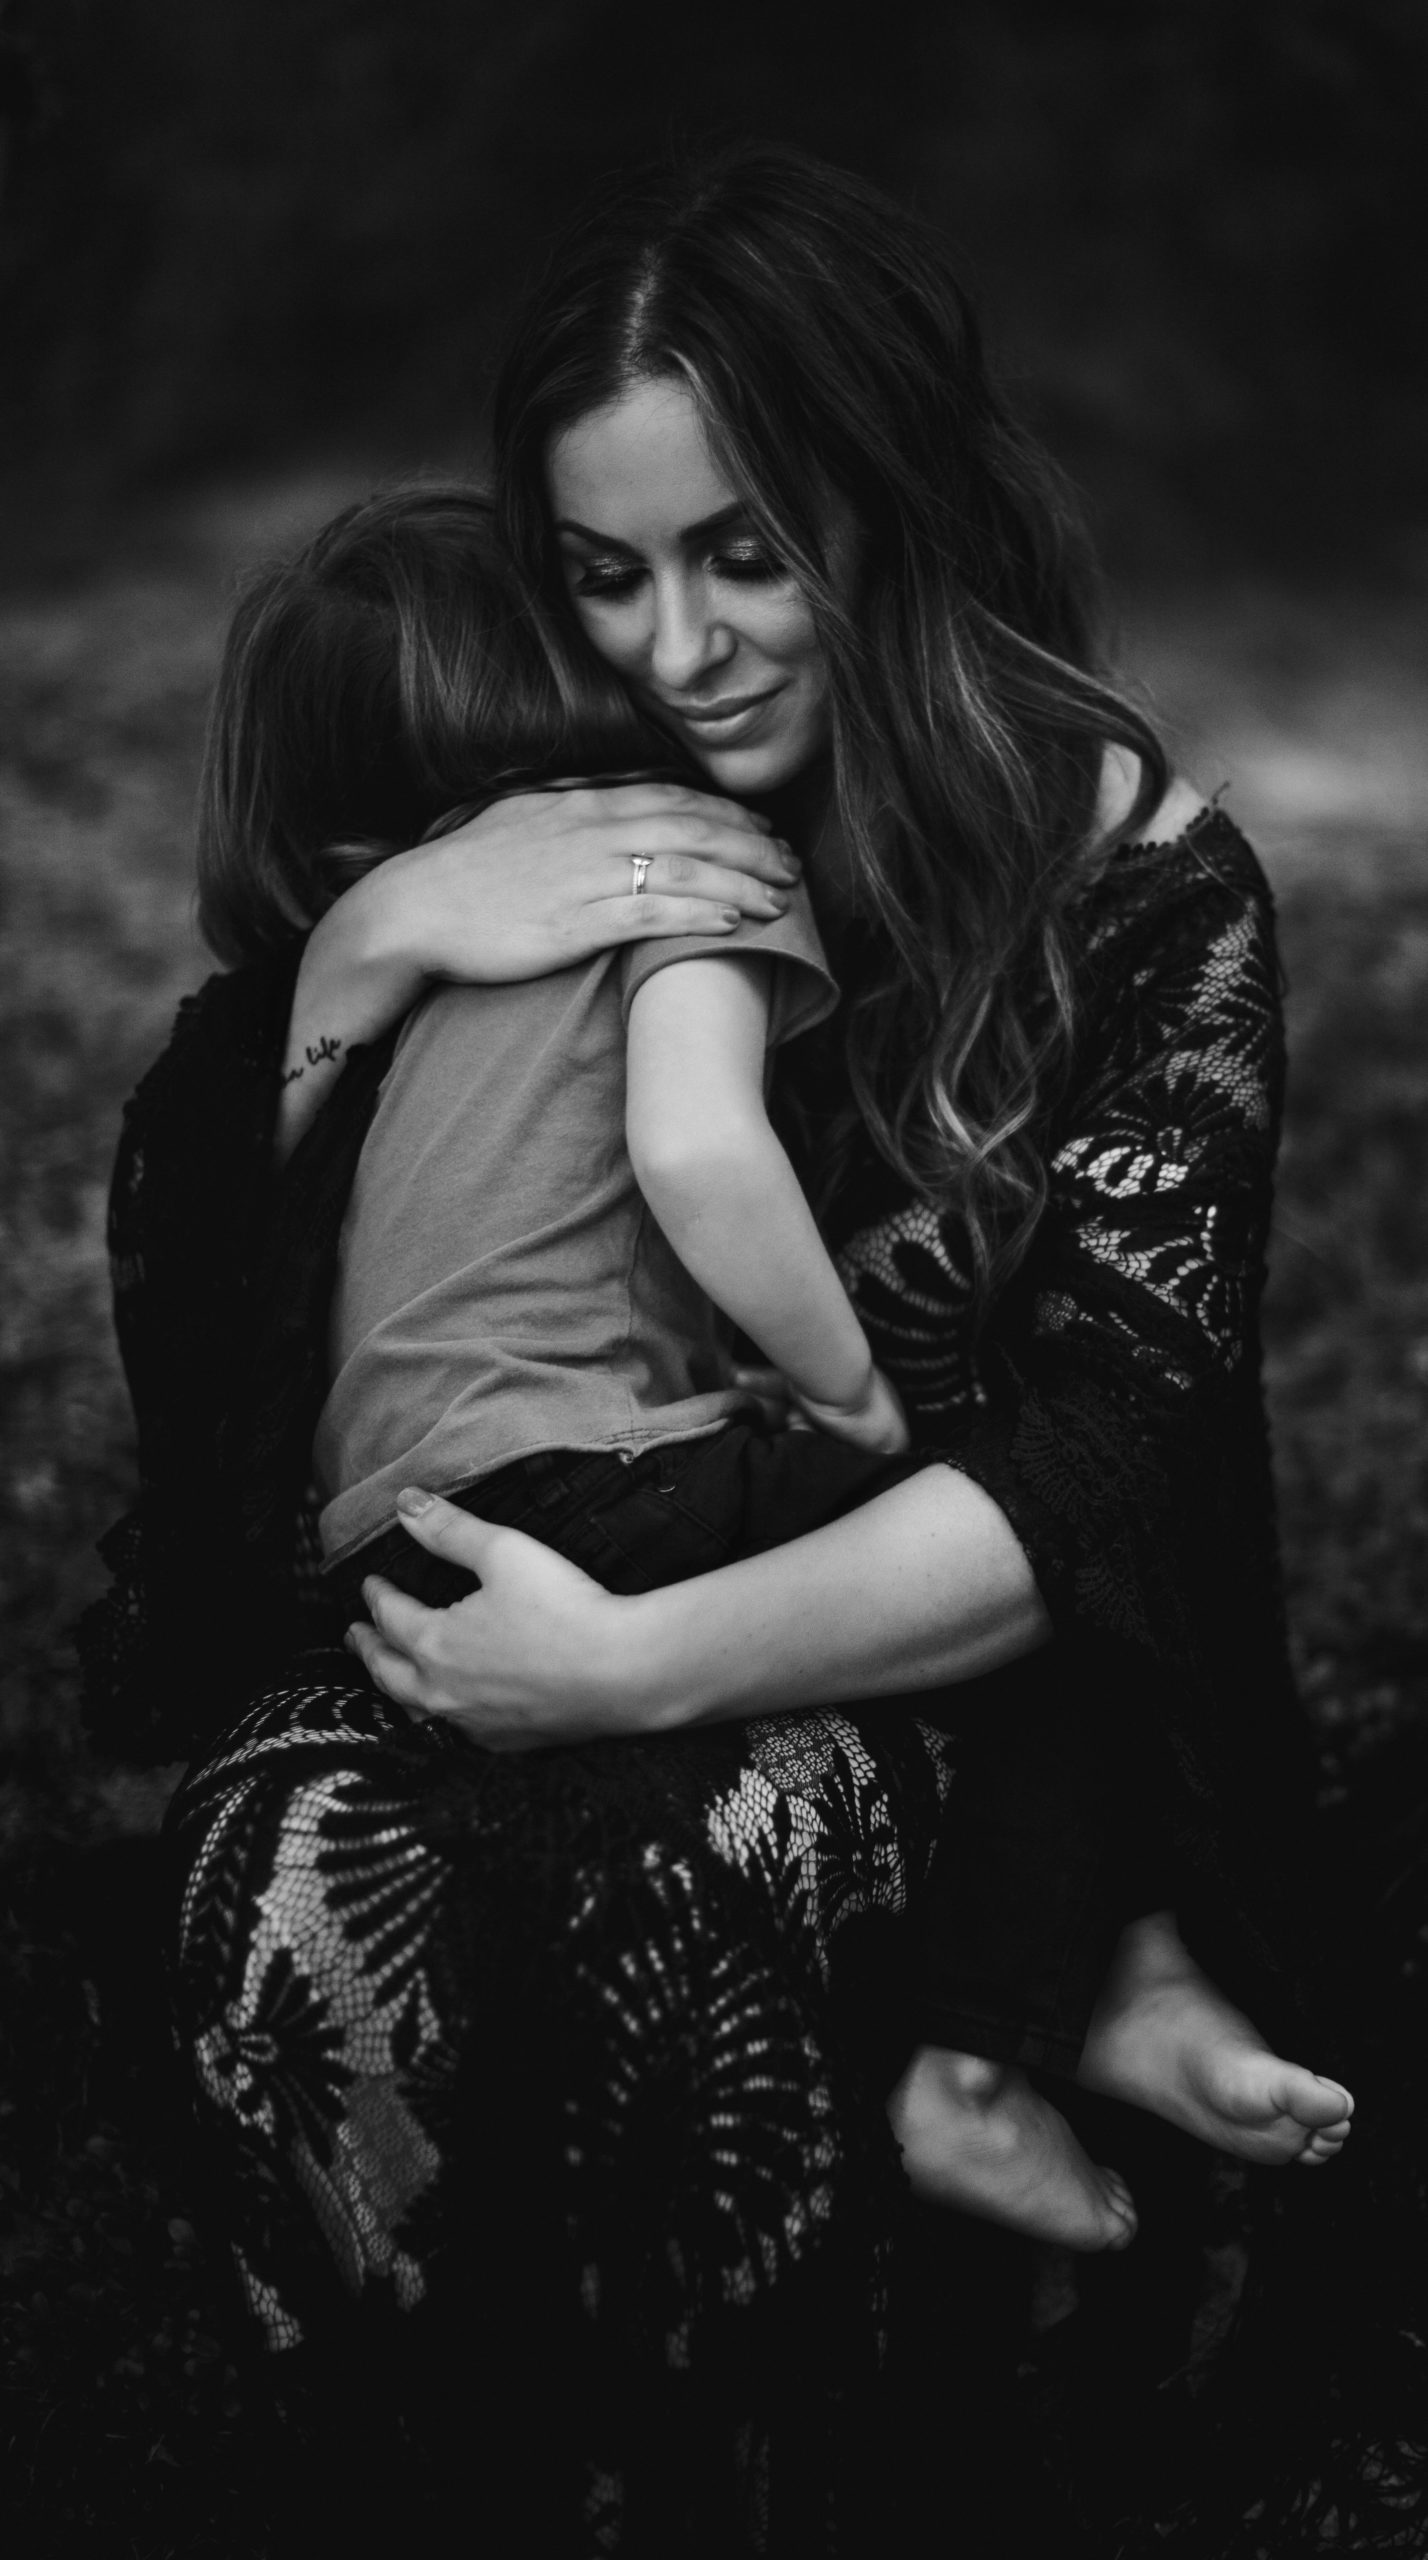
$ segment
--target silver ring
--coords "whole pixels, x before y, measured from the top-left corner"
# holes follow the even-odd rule
[[[637,896],[645,893],[646,878],[650,868],[653,857],[631,856],[633,878],[632,895]]]

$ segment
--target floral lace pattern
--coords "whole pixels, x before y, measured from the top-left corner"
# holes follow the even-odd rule
[[[1108,1648],[1106,1676],[1139,1688],[1178,1797],[1177,1835],[1188,1873],[1186,1904],[1224,1976],[1261,2019],[1292,2020],[1300,1999],[1275,1902],[1289,1900],[1278,1856],[1287,1807],[1307,1778],[1307,1752],[1290,1685],[1281,1613],[1268,1444],[1260,1391],[1258,1326],[1285,1066],[1270,892],[1248,845],[1222,813],[1208,810],[1176,847],[1124,848],[1082,898],[1079,1065],[1047,1141],[1049,1200],[1031,1252],[975,1344],[968,1324],[970,1247],[956,1220],[915,1199],[887,1200],[887,1175],[873,1166],[849,1190],[836,1240],[840,1270],[879,1360],[903,1390],[917,1440],[978,1480],[1017,1530],[1056,1628],[1079,1649]]]
[[[910,1201],[844,1241],[835,1257],[839,1275],[862,1320],[879,1366],[896,1379],[924,1431],[936,1432],[982,1398],[971,1340],[969,1259],[960,1250],[950,1222],[924,1201]]]
[[[1121,1352],[1150,1389],[1187,1393],[1210,1373],[1231,1374],[1245,1357],[1262,1269],[1283,1082],[1278,986],[1267,890],[1237,833],[1221,819],[1169,863],[1163,852],[1138,881],[1134,854],[1119,866],[1122,895],[1090,916],[1085,959],[1090,1016],[1081,1039],[1097,1060],[1049,1157],[1050,1194],[1045,1233],[1034,1254],[1036,1331],[1070,1337],[1082,1331],[1095,1353]],[[840,1242],[837,1264],[884,1365],[899,1378],[929,1430],[986,1399],[969,1336],[970,1248],[954,1222],[923,1201],[908,1200]]]
[[[433,2243],[473,2171],[462,2101],[474,2049],[493,2093],[520,2088],[533,2040],[549,2039],[565,2068],[554,2098],[553,2219],[568,2231],[568,2282],[591,2336],[670,2374],[699,2375],[731,2320],[777,2331],[795,2305],[784,2351],[807,2365],[801,2314],[810,2282],[832,2322],[822,2379],[837,2401],[851,2340],[874,2341],[883,2319],[887,2242],[867,2213],[867,2194],[895,2185],[891,2144],[867,2081],[856,2009],[838,1987],[838,1947],[860,1927],[880,1927],[888,1978],[900,1965],[900,1923],[926,1864],[953,1772],[948,1740],[902,1715],[869,1730],[845,1715],[803,1715],[741,1727],[689,1764],[638,1743],[504,1764],[407,1720],[317,1656],[311,1679],[272,1691],[246,1715],[179,1792],[169,1834],[183,1874],[176,1967],[177,2004],[242,2296],[271,2349],[300,2345],[317,2262],[351,2305],[419,2316],[430,2292]],[[608,2445],[590,2444],[585,2491],[609,2549],[618,2549],[624,2477]],[[748,2486],[752,2410],[739,2408],[729,2445]],[[466,2278],[475,2300],[491,2281],[489,2234]],[[484,1952],[472,1962],[471,1893],[479,1892]],[[452,1847],[480,1841],[484,1886]],[[544,1958],[518,1956],[516,1929]]]

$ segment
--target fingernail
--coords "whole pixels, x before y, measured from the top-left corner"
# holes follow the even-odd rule
[[[406,1487],[400,1490],[397,1497],[397,1508],[399,1512],[410,1515],[419,1515],[432,1506],[435,1498],[423,1489]]]
[[[743,921],[740,909],[727,907],[718,911],[718,920],[724,927],[736,927]]]
[[[772,918],[782,917],[788,912],[789,900],[774,893],[769,893],[764,909],[765,914]]]

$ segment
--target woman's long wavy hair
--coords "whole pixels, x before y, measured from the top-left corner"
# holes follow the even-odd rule
[[[1096,846],[1102,751],[1113,743],[1140,759],[1140,784],[1118,837],[1141,826],[1169,781],[1155,734],[1099,669],[1095,568],[1072,502],[1048,458],[1009,413],[987,376],[977,322],[938,237],[904,209],[847,174],[791,151],[756,146],[641,179],[589,212],[561,244],[519,323],[496,386],[496,498],[513,556],[556,615],[574,627],[546,497],[550,440],[643,379],[675,379],[694,393],[714,450],[766,541],[794,574],[816,618],[832,692],[834,785],[864,930],[849,1019],[849,1061],[856,1106],[882,1153],[922,1195],[966,1217],[975,1301],[982,1309],[1021,1259],[1045,1204],[1044,1126],[1068,1067],[1075,1021],[1067,902]],[[860,534],[855,592],[841,594],[830,576],[826,536],[831,495],[850,506]]]
[[[489,796],[565,776],[669,765],[672,756],[608,670],[554,628],[498,540],[490,498],[460,483],[389,487],[339,513],[297,556],[255,574],[231,621],[211,712],[199,801],[198,910],[201,931],[220,962],[237,966],[304,934],[355,878]]]

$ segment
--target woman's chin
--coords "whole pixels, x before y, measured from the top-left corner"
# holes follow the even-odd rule
[[[761,798],[781,790],[797,779],[811,759],[808,750],[791,751],[781,744],[751,742],[746,746],[732,745],[725,749],[702,747],[694,749],[697,760],[717,793],[740,799]]]

